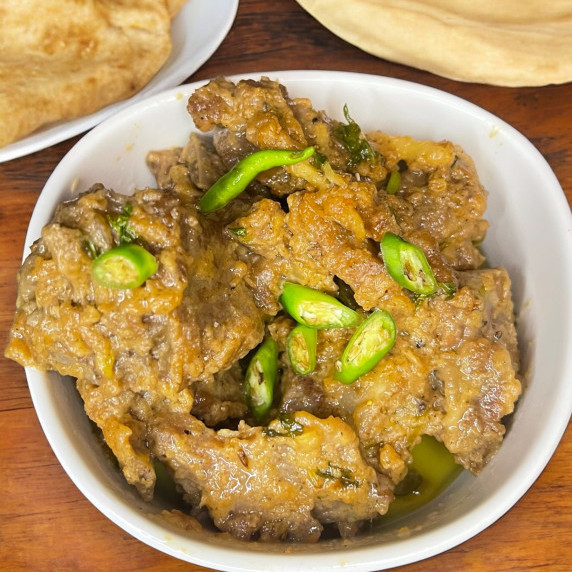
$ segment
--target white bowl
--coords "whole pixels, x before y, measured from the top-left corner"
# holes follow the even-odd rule
[[[47,375],[27,369],[28,382],[37,413],[47,438],[63,467],[84,495],[114,522],[141,541],[180,559],[219,570],[270,571],[375,571],[409,563],[440,553],[474,536],[507,512],[535,481],[553,453],[570,418],[572,406],[572,294],[572,226],[569,206],[554,174],[538,151],[520,134],[497,117],[455,96],[405,81],[351,73],[296,71],[249,75],[267,75],[284,83],[292,96],[309,96],[315,107],[343,120],[342,109],[347,102],[355,120],[366,130],[376,129],[435,140],[449,139],[463,146],[475,161],[482,182],[490,192],[487,217],[492,224],[483,247],[492,264],[506,266],[512,278],[514,298],[518,314],[518,333],[527,381],[501,450],[477,478],[464,472],[443,494],[398,525],[410,527],[407,537],[390,527],[350,543],[333,542],[316,545],[284,547],[221,541],[206,533],[193,535],[169,528],[151,515],[156,508],[141,501],[98,447],[73,384],[55,374]],[[176,88],[133,105],[93,129],[67,154],[47,182],[34,211],[27,236],[27,246],[39,237],[42,226],[49,222],[56,204],[97,181],[127,194],[135,187],[155,184],[145,165],[146,151],[184,144],[194,126],[186,111],[186,99],[201,83]]]

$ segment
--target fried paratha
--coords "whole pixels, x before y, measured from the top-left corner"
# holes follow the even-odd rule
[[[128,98],[147,84],[165,62],[171,50],[170,24],[172,18],[185,0],[42,0],[4,0],[0,5],[0,147],[23,137],[46,124],[87,115],[109,104]]]
[[[565,83],[572,80],[572,0],[561,0],[547,3],[542,0],[482,0],[478,3],[471,0],[345,0],[341,3],[327,0],[298,0],[299,4],[332,32],[367,52],[388,60],[412,66],[455,80],[505,86],[536,86]]]

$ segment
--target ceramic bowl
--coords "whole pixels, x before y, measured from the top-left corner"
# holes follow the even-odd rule
[[[27,369],[29,387],[41,425],[62,466],[83,494],[104,514],[134,537],[179,559],[218,570],[233,571],[374,571],[414,562],[445,551],[476,535],[508,511],[535,481],[551,457],[569,421],[572,405],[572,251],[571,212],[559,183],[543,157],[523,135],[497,117],[468,102],[438,90],[395,79],[350,73],[315,71],[290,71],[247,75],[255,79],[265,74],[286,84],[291,96],[308,96],[316,107],[343,121],[342,107],[347,103],[354,119],[366,130],[377,129],[424,139],[448,139],[459,144],[473,157],[483,184],[490,192],[486,217],[491,224],[483,248],[492,265],[504,265],[512,278],[525,385],[501,450],[477,477],[465,472],[441,495],[399,523],[350,542],[327,542],[314,545],[276,546],[234,542],[206,533],[191,534],[170,527],[154,516],[159,506],[143,502],[101,450],[71,380]],[[147,151],[184,144],[194,125],[186,110],[186,100],[201,83],[178,87],[132,105],[93,129],[71,149],[47,181],[33,214],[27,237],[27,247],[40,236],[41,227],[48,223],[57,204],[98,182],[124,193],[155,182],[144,164]]]

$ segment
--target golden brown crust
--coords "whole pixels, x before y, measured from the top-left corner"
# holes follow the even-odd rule
[[[128,98],[142,88],[156,73],[165,62],[171,50],[170,25],[172,16],[181,4],[181,0],[91,0],[85,3],[72,0],[47,0],[40,3],[28,1],[6,0],[0,8],[0,147],[19,139],[48,123],[87,115],[109,104]]]

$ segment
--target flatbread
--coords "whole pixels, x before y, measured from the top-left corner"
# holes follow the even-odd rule
[[[75,118],[92,113],[109,104],[128,98],[142,88],[152,78],[165,62],[171,50],[170,26],[172,17],[185,0],[3,0],[0,4],[0,147],[23,137],[48,123]]]
[[[385,59],[415,67],[456,80],[506,86],[536,86],[565,83],[572,80],[572,0],[461,0],[345,0],[341,1],[321,0],[296,0],[304,8],[333,33],[367,52]]]

